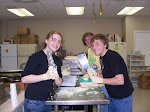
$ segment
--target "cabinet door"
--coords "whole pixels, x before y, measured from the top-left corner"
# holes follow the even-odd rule
[[[36,45],[37,44],[18,44],[18,56],[29,56],[36,52],[36,48],[37,50]]]
[[[17,45],[15,44],[11,44],[7,45],[1,45],[1,56],[17,56]]]
[[[2,66],[1,70],[17,70],[18,69],[17,64],[17,57],[8,57],[4,56],[6,57],[1,57],[1,68]]]

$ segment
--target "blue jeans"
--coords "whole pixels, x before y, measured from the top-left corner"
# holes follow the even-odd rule
[[[109,98],[109,94],[108,94],[105,86],[102,86],[100,87],[103,92],[107,98]],[[108,105],[101,105],[101,112],[108,112]]]
[[[133,99],[131,94],[129,97],[122,99],[118,99],[110,98],[109,96],[110,103],[108,107],[109,107],[109,112],[132,112],[132,107]]]
[[[51,112],[52,106],[48,105],[45,104],[46,100],[40,101],[33,100],[27,99],[25,97],[24,106],[25,112]]]

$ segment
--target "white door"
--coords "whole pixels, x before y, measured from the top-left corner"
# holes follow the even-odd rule
[[[145,66],[150,66],[150,43],[149,45],[150,41],[150,31],[135,31],[134,34],[134,51],[136,52],[137,51],[141,51],[142,55],[145,55]]]
[[[7,45],[1,45],[1,70],[17,70],[18,69],[17,64],[17,45],[15,44],[11,44]]]

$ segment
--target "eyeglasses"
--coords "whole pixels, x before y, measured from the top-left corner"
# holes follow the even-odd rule
[[[85,41],[90,40],[91,40],[91,37],[87,37],[86,36]]]
[[[100,58],[101,70],[102,72],[104,69],[103,58]]]

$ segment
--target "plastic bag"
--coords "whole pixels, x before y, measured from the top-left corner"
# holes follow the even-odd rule
[[[70,68],[68,64],[61,66],[62,76],[70,76],[71,75],[70,70]]]

